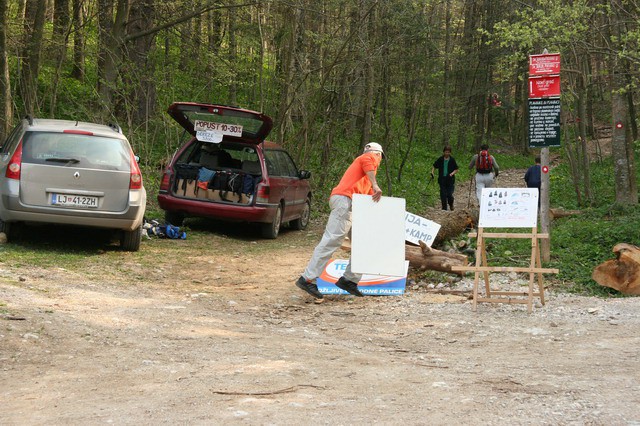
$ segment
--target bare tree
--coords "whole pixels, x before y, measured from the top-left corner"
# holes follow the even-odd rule
[[[72,20],[74,29],[73,36],[74,43],[73,48],[73,64],[71,74],[73,77],[79,80],[84,80],[85,74],[85,11],[84,0],[73,0],[73,20]]]
[[[11,92],[10,79],[7,50],[7,0],[0,0],[0,140],[4,140],[10,129],[13,119],[12,99]]]
[[[33,115],[39,110],[38,105],[38,95],[37,86],[41,55],[41,50],[45,18],[46,0],[28,0],[26,4],[24,26],[24,38],[22,56],[22,63],[20,85],[20,90],[25,114]]]

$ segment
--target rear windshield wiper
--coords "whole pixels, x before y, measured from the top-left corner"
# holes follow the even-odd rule
[[[75,164],[80,162],[80,160],[73,158],[48,158],[44,161],[50,162],[65,163],[70,163]]]

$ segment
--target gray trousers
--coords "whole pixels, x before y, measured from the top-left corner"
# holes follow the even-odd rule
[[[351,198],[341,195],[332,195],[329,201],[331,212],[321,240],[316,247],[312,256],[305,270],[302,275],[307,281],[313,281],[320,276],[333,254],[341,245],[344,239],[348,234],[351,228],[351,206],[352,202]],[[350,260],[343,275],[346,280],[358,283],[363,275],[356,274],[351,271],[351,263]]]
[[[476,193],[478,201],[478,205],[480,205],[482,190],[484,188],[489,188],[493,187],[494,179],[494,173],[486,173],[484,174],[480,173],[476,173],[475,177],[476,181]]]

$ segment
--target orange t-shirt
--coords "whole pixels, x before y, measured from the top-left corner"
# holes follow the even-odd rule
[[[351,198],[353,193],[362,194],[373,194],[372,185],[365,172],[373,171],[376,172],[380,163],[381,158],[372,152],[368,152],[361,155],[355,159],[345,172],[342,178],[336,187],[332,190],[331,195],[343,195]]]

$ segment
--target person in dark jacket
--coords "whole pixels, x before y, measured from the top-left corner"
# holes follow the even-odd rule
[[[433,164],[431,172],[431,178],[434,179],[434,171],[438,169],[438,182],[440,189],[440,196],[442,208],[443,210],[447,210],[447,203],[451,211],[454,210],[454,197],[453,197],[455,186],[455,175],[458,171],[458,166],[455,160],[451,155],[451,147],[447,145],[443,149],[443,155],[436,160]]]
[[[541,160],[538,155],[535,159],[535,163],[533,166],[529,167],[524,176],[524,179],[528,188],[537,188],[540,192],[541,184]]]

